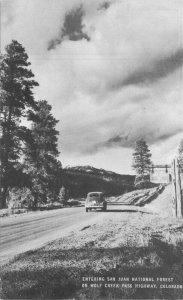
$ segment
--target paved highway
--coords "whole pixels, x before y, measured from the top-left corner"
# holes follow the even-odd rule
[[[61,237],[67,234],[71,231],[75,229],[81,229],[85,226],[90,225],[95,222],[102,217],[105,217],[105,213],[101,212],[95,213],[85,213],[85,207],[79,207],[75,208],[66,208],[49,211],[31,213],[15,216],[0,218],[0,264],[5,263],[15,255],[23,252],[43,246],[44,244],[53,240]]]
[[[70,232],[76,230],[80,230],[84,227],[98,222],[98,221],[109,217],[109,213],[117,211],[118,212],[128,210],[137,210],[141,209],[136,207],[122,206],[118,206],[116,207],[112,206],[108,206],[107,212],[95,211],[90,212],[86,213],[84,207],[66,208],[48,211],[31,213],[8,217],[0,218],[0,263],[1,265],[5,263],[16,255],[20,253],[40,247],[49,242],[58,238],[62,237],[66,235]]]

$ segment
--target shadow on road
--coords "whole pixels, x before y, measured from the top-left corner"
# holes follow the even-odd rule
[[[129,212],[133,213],[138,212],[146,214],[152,214],[152,212],[137,210],[139,209],[119,209],[121,210],[117,209],[110,209],[108,210],[104,213],[111,212]]]
[[[89,212],[92,213],[90,212],[97,213],[109,213],[113,212],[120,213],[127,212],[134,213],[139,212],[143,214],[155,214],[153,213],[154,212],[141,210],[137,208],[133,208],[129,209],[125,208],[123,209],[107,209],[105,212],[100,210],[94,210],[94,209]]]

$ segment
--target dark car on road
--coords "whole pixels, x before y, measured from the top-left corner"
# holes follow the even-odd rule
[[[88,210],[97,209],[103,209],[101,210],[106,211],[107,207],[107,203],[104,197],[104,194],[101,192],[91,192],[87,194],[87,199],[86,197],[85,206],[86,212],[90,211]]]

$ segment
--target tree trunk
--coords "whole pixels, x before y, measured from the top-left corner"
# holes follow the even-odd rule
[[[1,191],[1,196],[0,194],[1,198],[0,201],[1,199],[0,208],[3,209],[7,208],[7,206],[6,199],[8,187],[4,187]]]
[[[36,194],[34,194],[34,197],[33,208],[36,209],[38,204],[38,195]]]

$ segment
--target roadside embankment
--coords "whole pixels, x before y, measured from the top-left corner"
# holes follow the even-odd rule
[[[149,203],[158,197],[160,193],[162,193],[165,187],[165,185],[160,185],[158,186],[153,188],[137,190],[127,193],[124,194],[115,198],[116,197],[111,198],[108,202],[111,204],[122,205],[127,205],[144,206],[144,205]]]

